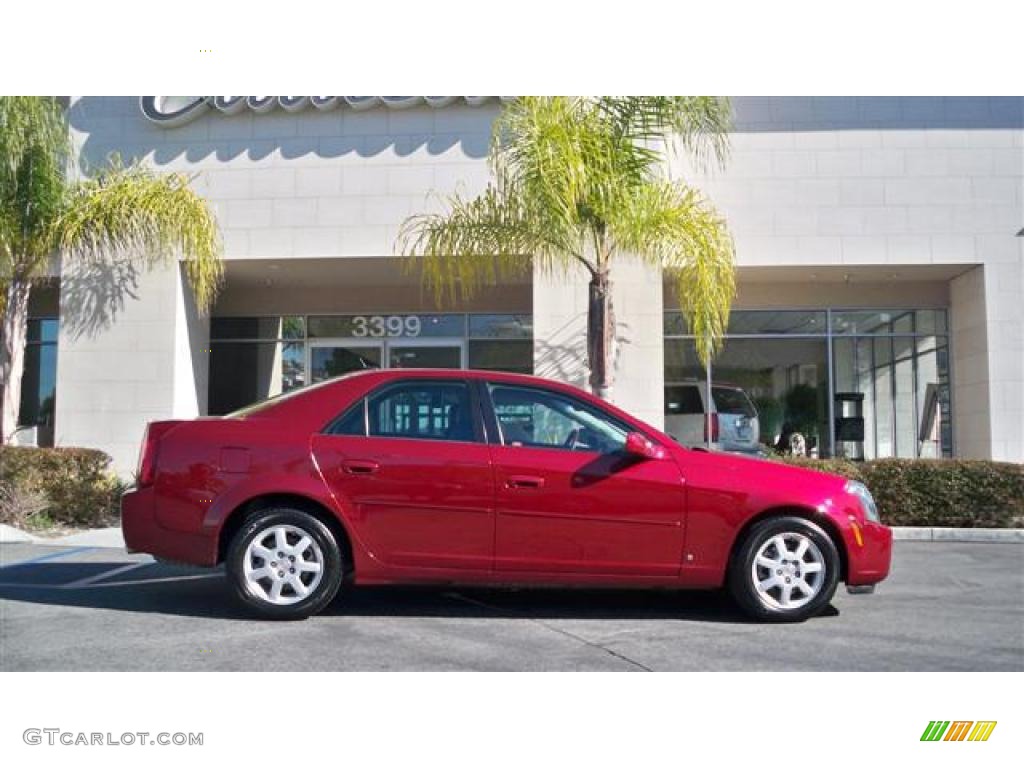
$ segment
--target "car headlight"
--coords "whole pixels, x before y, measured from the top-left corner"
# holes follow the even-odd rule
[[[850,480],[845,483],[844,491],[858,498],[866,519],[872,522],[880,522],[877,506],[868,488],[862,482]]]

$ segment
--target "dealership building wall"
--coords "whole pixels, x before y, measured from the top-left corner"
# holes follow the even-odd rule
[[[225,288],[208,318],[196,312],[178,268],[150,271],[66,264],[60,272],[54,442],[99,447],[111,453],[120,472],[131,472],[146,421],[222,412],[229,401],[273,393],[338,371],[340,365],[439,363],[526,370],[585,386],[586,275],[525,274],[519,280],[481,292],[471,303],[440,307],[393,255],[400,224],[410,214],[437,210],[446,194],[479,192],[487,182],[486,150],[499,101],[360,108],[209,112],[182,126],[162,128],[142,115],[138,98],[84,97],[71,99],[71,123],[82,164],[96,165],[113,152],[159,168],[194,174],[193,186],[213,204],[222,228],[227,262]],[[870,455],[941,455],[1024,461],[1024,221],[1024,98],[744,98],[733,99],[736,120],[727,167],[702,171],[674,159],[671,174],[701,188],[726,216],[736,241],[739,282],[734,325],[721,364],[722,377],[790,408],[794,387],[817,391],[820,455],[844,451],[832,430],[839,393],[869,388]],[[658,427],[665,424],[666,386],[699,378],[669,280],[658,271],[626,259],[613,275],[618,337],[614,401]],[[941,404],[931,452],[921,452],[927,384],[936,386]],[[32,312],[42,318],[55,310],[37,302]]]

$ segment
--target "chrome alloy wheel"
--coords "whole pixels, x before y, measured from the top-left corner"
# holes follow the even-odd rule
[[[309,533],[295,526],[282,524],[272,526],[258,533],[251,541],[246,550],[243,564],[246,587],[251,594],[262,600],[275,605],[290,605],[300,602],[315,592],[322,579],[324,567],[324,558],[320,547]]]
[[[766,540],[758,549],[751,568],[751,576],[759,598],[766,606],[785,611],[797,609],[807,604],[817,595],[825,581],[825,559],[819,547],[805,534],[791,531],[777,534]]]

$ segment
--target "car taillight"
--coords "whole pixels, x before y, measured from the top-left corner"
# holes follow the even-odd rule
[[[704,442],[709,443],[709,423],[710,425],[710,442],[714,443],[719,441],[719,416],[717,412],[710,414],[709,418],[706,414],[704,421]]]
[[[159,440],[170,428],[181,422],[175,421],[161,421],[159,422],[152,422],[147,425],[142,444],[137,471],[137,486],[141,488],[152,484],[155,478]]]

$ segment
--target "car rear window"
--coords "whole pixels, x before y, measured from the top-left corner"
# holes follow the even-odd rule
[[[712,392],[717,411],[722,414],[741,415],[751,418],[756,417],[756,410],[745,393],[740,389],[720,387],[713,387]]]

